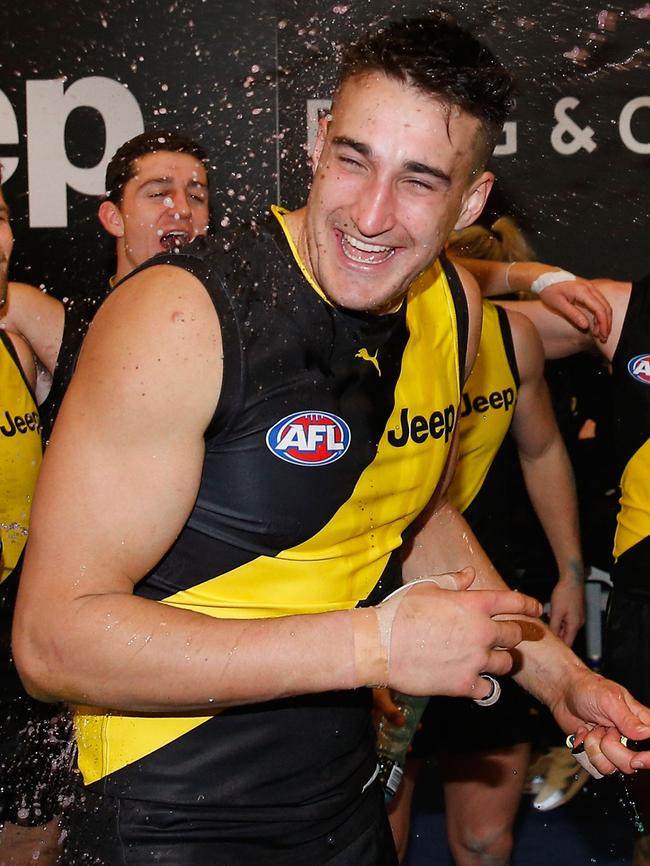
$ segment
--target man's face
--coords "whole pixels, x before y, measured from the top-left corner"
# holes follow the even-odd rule
[[[475,171],[476,147],[479,120],[411,87],[374,73],[348,80],[338,94],[330,121],[322,121],[314,158],[314,178],[298,243],[299,250],[316,281],[333,303],[351,309],[383,313],[397,306],[414,278],[438,256],[450,231],[472,223],[478,217],[493,182],[492,174]]]
[[[206,169],[200,161],[190,154],[164,151],[143,155],[135,161],[135,173],[124,187],[122,200],[118,206],[106,201],[100,208],[100,218],[105,229],[118,238],[118,276],[122,277],[151,257],[165,250],[172,250],[207,232],[209,215],[207,179]]]
[[[13,234],[10,224],[8,207],[5,201],[1,187],[0,190],[0,308],[5,304],[7,290],[9,262],[13,247]]]

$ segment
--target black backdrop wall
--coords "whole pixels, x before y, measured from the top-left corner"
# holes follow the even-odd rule
[[[261,216],[273,201],[297,207],[304,199],[309,178],[306,147],[317,110],[330,95],[337,47],[387,17],[425,12],[427,4],[376,0],[42,0],[23,0],[0,8],[0,159],[6,171],[5,195],[12,208],[16,238],[12,277],[45,286],[61,297],[85,294],[104,284],[110,268],[111,246],[100,232],[96,218],[107,160],[123,141],[147,127],[177,128],[202,141],[211,156],[213,229]],[[589,276],[638,277],[650,268],[650,6],[639,1],[603,8],[604,2],[461,0],[440,5],[475,30],[518,75],[520,98],[492,162],[498,181],[486,219],[509,212],[525,225],[539,257]]]

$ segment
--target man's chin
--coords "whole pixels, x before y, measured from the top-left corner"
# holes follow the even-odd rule
[[[370,315],[381,315],[395,311],[400,305],[405,295],[405,292],[391,294],[388,298],[384,297],[379,299],[375,296],[344,294],[336,295],[332,296],[325,292],[326,295],[332,304],[338,308],[352,312],[366,313]]]

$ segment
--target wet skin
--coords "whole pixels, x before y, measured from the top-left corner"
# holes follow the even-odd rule
[[[288,215],[288,224],[307,269],[333,303],[351,309],[384,313],[397,306],[415,277],[437,257],[451,228],[462,228],[477,218],[491,188],[493,175],[476,169],[478,120],[410,86],[373,73],[348,80],[336,97],[331,118],[321,121],[314,157],[314,179],[306,208]]]
[[[9,210],[4,198],[1,187],[0,190],[0,308],[5,304],[7,290],[9,262],[13,247],[14,240],[9,218]]]
[[[136,159],[134,176],[125,185],[121,202],[117,205],[107,201],[100,206],[99,216],[104,228],[117,239],[117,277],[121,278],[152,256],[162,251],[176,248],[207,232],[209,216],[207,173],[202,163],[190,154],[160,151]]]

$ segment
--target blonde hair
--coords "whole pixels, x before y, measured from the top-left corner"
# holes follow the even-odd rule
[[[494,261],[529,261],[534,260],[534,253],[520,228],[512,218],[506,216],[498,218],[489,229],[476,223],[462,230],[451,232],[446,247],[447,253],[453,257],[482,259]]]

